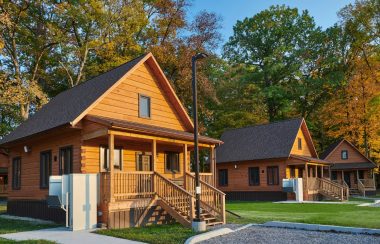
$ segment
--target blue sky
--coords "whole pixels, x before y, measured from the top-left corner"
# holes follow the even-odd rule
[[[274,1],[276,0],[193,0],[192,5],[189,9],[190,17],[202,10],[206,10],[210,12],[214,12],[223,18],[222,23],[222,30],[223,42],[227,41],[229,36],[233,34],[232,28],[238,20],[242,20],[246,17],[250,17],[272,5],[280,5],[284,4],[292,7],[296,7],[300,10],[308,9],[310,15],[314,17],[316,24],[325,29],[338,21],[337,12],[346,5],[355,1],[353,0],[280,0]]]

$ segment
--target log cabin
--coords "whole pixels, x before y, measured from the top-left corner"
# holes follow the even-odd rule
[[[148,53],[59,94],[2,140],[0,146],[9,150],[9,181],[13,183],[10,188],[7,206],[9,214],[64,222],[63,211],[48,208],[46,201],[49,185],[49,176],[68,174],[99,174],[98,221],[109,228],[121,228],[147,225],[153,223],[159,224],[176,221],[186,226],[190,226],[195,213],[195,176],[190,170],[190,153],[194,150],[193,137],[193,124],[186,111],[152,54]],[[201,211],[207,225],[225,224],[224,201],[224,193],[215,188],[215,146],[221,144],[220,140],[204,136],[199,136],[199,147],[209,152],[210,172],[201,173]]]
[[[2,198],[6,198],[7,196],[8,178],[8,161],[9,161],[8,157],[8,153],[4,150],[1,150],[0,148],[0,199]]]
[[[332,144],[321,154],[321,158],[334,164],[331,167],[331,179],[338,183],[349,187],[351,195],[361,195],[363,196],[376,194],[376,188],[374,170],[377,166],[373,161],[364,155],[350,142],[348,140],[342,139]]]
[[[323,197],[336,200],[347,200],[348,196],[348,190],[343,186],[330,180],[329,169],[331,163],[325,160],[319,159],[306,123],[303,118],[294,119],[236,129],[228,130],[223,133],[221,137],[223,144],[216,149],[217,172],[217,187],[226,194],[227,199],[232,200],[248,200],[269,201],[294,200],[294,194],[285,192],[282,186],[283,179],[299,178],[303,178],[303,200],[317,200]]]

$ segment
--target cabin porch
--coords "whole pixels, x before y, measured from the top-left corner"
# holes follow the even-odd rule
[[[375,177],[374,173],[372,169],[347,169],[343,170],[332,170],[332,175],[331,179],[336,182],[345,186],[349,187],[350,195],[358,195],[365,196],[367,195],[376,194],[376,186]]]
[[[303,190],[304,200],[320,200],[321,195],[322,196],[329,199],[342,201],[347,200],[349,195],[348,188],[330,180],[331,174],[330,163],[322,160],[308,157],[294,155],[290,157],[293,159],[287,163],[286,172],[286,179],[295,178],[303,178]]]
[[[98,170],[100,174],[100,196],[98,209],[99,215],[98,222],[103,224],[110,228],[121,228],[148,225],[153,223],[162,224],[176,221],[185,226],[191,227],[191,222],[195,215],[195,178],[190,165],[190,155],[194,148],[192,140],[175,139],[163,136],[156,136],[111,129],[107,129],[106,133],[100,134],[96,133],[91,136],[85,136],[82,158],[85,163],[85,171],[92,172]],[[201,142],[199,146],[208,163],[204,168],[204,172],[200,173],[201,185],[201,206],[202,216],[208,225],[215,225],[225,222],[224,207],[224,194],[215,188],[215,155],[214,144]],[[114,162],[114,167],[109,167],[109,162]]]

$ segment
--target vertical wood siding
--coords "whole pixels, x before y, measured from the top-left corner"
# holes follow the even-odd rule
[[[345,141],[343,141],[325,160],[336,163],[354,163],[365,162],[369,162],[363,155]],[[341,159],[341,151],[343,150],[347,150],[348,152],[348,159],[346,160]]]

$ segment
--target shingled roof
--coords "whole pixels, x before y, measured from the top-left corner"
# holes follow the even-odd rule
[[[107,72],[93,78],[83,83],[61,93],[52,99],[38,111],[9,134],[0,141],[0,145],[26,137],[38,133],[61,126],[66,124],[70,124],[74,120],[112,86],[137,64],[149,54],[145,54],[115,68]]]
[[[344,139],[340,140],[339,140],[333,143],[327,147],[325,151],[320,154],[320,158],[322,159],[326,159],[327,156],[340,144],[343,140]]]
[[[298,132],[304,120],[300,118],[272,123],[229,130],[227,130],[222,134],[221,139],[224,143],[216,149],[216,159],[217,163],[234,162],[241,161],[265,159],[278,158],[286,158],[290,156],[290,153]]]

